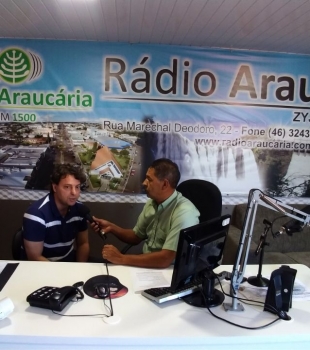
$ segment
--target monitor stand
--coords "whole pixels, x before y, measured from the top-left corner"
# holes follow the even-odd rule
[[[222,292],[214,288],[216,279],[215,275],[213,271],[206,271],[204,273],[202,285],[202,290],[186,296],[182,298],[185,302],[196,307],[209,308],[221,305],[223,302],[225,297]]]

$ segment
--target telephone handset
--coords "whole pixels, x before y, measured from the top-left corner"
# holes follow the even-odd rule
[[[45,286],[40,288],[29,295],[26,300],[28,301],[31,306],[49,309],[56,311],[62,311],[68,304],[68,303],[74,299],[79,300],[83,299],[84,295],[80,289],[74,286],[67,286],[59,288],[55,287]]]

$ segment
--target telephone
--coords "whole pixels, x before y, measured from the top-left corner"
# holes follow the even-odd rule
[[[74,299],[79,300],[83,299],[84,295],[80,289],[74,286],[67,286],[59,288],[55,287],[46,286],[40,288],[28,295],[26,300],[31,306],[49,309],[56,311],[62,311],[68,304],[68,303]]]

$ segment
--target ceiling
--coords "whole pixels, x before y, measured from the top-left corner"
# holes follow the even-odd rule
[[[310,0],[0,0],[0,38],[46,39],[111,42],[139,43],[177,45],[203,47],[216,47],[234,49],[271,51],[306,54],[310,55]]]

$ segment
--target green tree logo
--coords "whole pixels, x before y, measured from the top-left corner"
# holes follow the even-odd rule
[[[18,48],[10,48],[3,51],[0,55],[0,78],[7,83],[15,85],[23,82],[30,81],[36,78],[41,75],[42,71],[42,61],[38,56],[31,52],[27,52]]]

